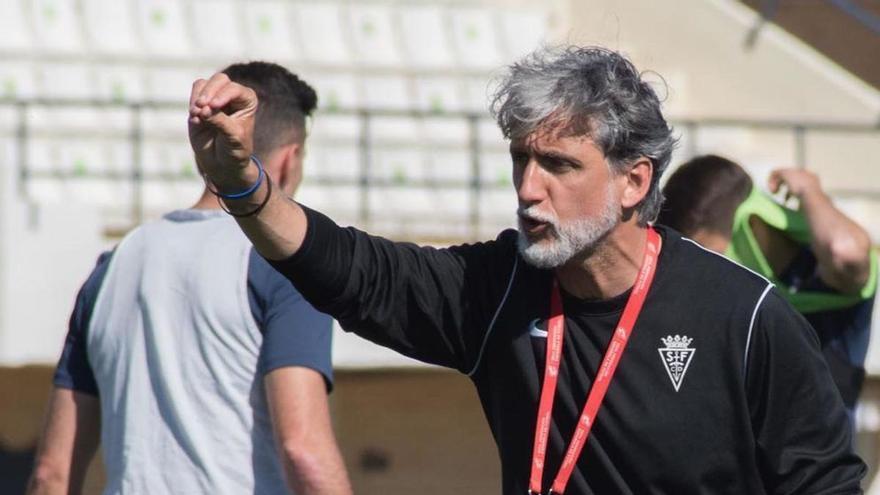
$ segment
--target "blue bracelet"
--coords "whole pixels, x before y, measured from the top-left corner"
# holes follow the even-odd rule
[[[264,168],[261,162],[253,153],[250,157],[258,166],[259,172],[258,178],[254,185],[246,190],[237,193],[227,194],[219,192],[219,190],[212,190],[211,192],[217,196],[224,199],[240,199],[251,195],[258,190],[263,180],[264,174],[265,176]]]

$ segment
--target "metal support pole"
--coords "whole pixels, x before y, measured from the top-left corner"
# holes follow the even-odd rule
[[[479,139],[478,118],[475,114],[468,116],[468,128],[469,134],[468,149],[470,156],[471,168],[470,193],[470,212],[469,217],[471,236],[474,240],[479,238],[480,216],[480,200],[482,191],[481,184],[481,163],[479,151]]]
[[[803,169],[807,168],[806,143],[806,127],[798,125],[793,128],[795,143],[795,162],[797,167]]]
[[[143,145],[142,112],[143,108],[141,104],[136,103],[131,105],[132,115],[132,130],[130,135],[130,139],[132,155],[132,168],[130,177],[132,188],[131,211],[133,226],[139,225],[144,219],[143,196],[143,168],[142,149]]]
[[[370,133],[371,133],[371,117],[368,111],[364,110],[357,112],[360,120],[360,134],[359,145],[361,158],[360,162],[359,181],[359,208],[358,217],[362,228],[370,228],[369,223],[371,219],[369,209],[370,175],[370,171],[372,167],[372,149]]]

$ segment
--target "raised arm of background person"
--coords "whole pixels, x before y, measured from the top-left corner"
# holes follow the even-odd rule
[[[834,206],[831,200],[821,188],[818,177],[813,173],[804,169],[787,168],[775,170],[771,175],[769,181],[769,189],[775,193],[785,184],[788,188],[788,194],[799,198],[801,211],[805,214],[812,234],[811,246],[816,256],[821,279],[830,286],[844,293],[851,294],[858,293],[866,284],[870,275],[870,254],[871,244],[870,237],[864,229]]]
[[[216,73],[208,80],[198,79],[193,85],[190,99],[189,116],[189,137],[200,171],[222,192],[243,191],[255,184],[259,175],[258,168],[252,160],[254,122],[258,100],[253,90],[230,81],[226,74]],[[306,229],[306,219],[300,207],[294,202],[275,191],[259,214],[236,220],[261,255],[270,260],[280,260],[288,257],[299,249]],[[263,180],[258,190],[246,198],[226,201],[227,206],[233,211],[241,213],[251,211],[262,203],[268,193],[268,180]]]
[[[67,389],[54,388],[50,400],[44,430],[38,447],[32,475],[27,488],[27,495],[55,495],[80,494],[89,465],[97,449],[100,437],[100,405],[97,397]]]
[[[349,495],[352,491],[345,467],[334,436],[329,413],[325,380],[321,374],[309,368],[301,367],[282,367],[269,372],[264,378],[266,393],[279,453],[288,485],[293,492],[299,495]]]

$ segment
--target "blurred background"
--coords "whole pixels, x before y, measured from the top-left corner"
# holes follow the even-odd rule
[[[641,70],[649,70],[681,139],[673,164],[710,151],[740,161],[762,185],[772,167],[797,165],[815,171],[839,207],[866,226],[876,244],[880,239],[880,8],[878,0],[471,0],[364,0],[360,1],[202,0],[0,0],[0,494],[23,490],[75,294],[101,251],[112,247],[128,230],[169,210],[191,205],[201,188],[186,138],[186,104],[193,79],[207,76],[234,61],[264,59],[284,64],[318,89],[320,108],[312,123],[304,182],[297,199],[339,221],[395,238],[439,245],[489,238],[514,223],[515,201],[505,143],[487,112],[488,96],[497,70],[543,43],[601,44],[627,53]],[[442,493],[465,488],[482,493],[499,493],[497,456],[476,397],[466,377],[407,360],[336,329],[334,357],[338,383],[330,401],[338,436],[357,493]],[[869,377],[857,415],[857,447],[872,468],[867,493],[880,494],[880,482],[872,482],[880,456],[880,335],[877,331],[868,356]],[[103,474],[99,458],[93,465],[86,493],[99,493]]]

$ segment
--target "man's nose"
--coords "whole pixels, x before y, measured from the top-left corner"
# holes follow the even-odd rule
[[[521,173],[514,181],[517,191],[518,198],[520,203],[528,205],[539,203],[546,197],[546,189],[541,168],[534,159],[530,159],[523,168]]]

